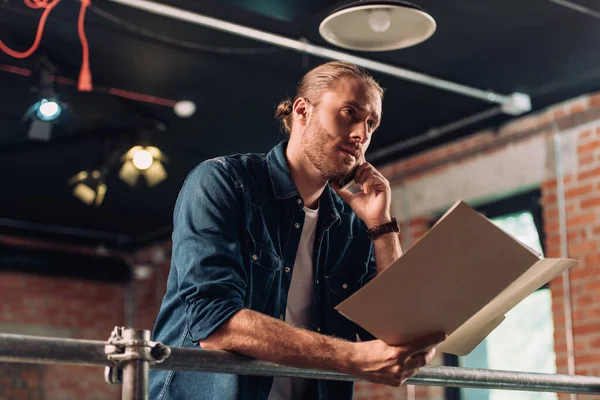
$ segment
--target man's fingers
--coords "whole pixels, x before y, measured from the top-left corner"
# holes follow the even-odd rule
[[[431,351],[424,353],[419,353],[412,356],[407,359],[404,364],[404,369],[417,369],[422,367],[428,364],[432,360],[434,352],[432,349]]]
[[[430,334],[422,337],[410,343],[405,344],[401,347],[404,347],[407,355],[410,356],[420,352],[426,351],[434,347],[438,344],[444,341],[447,337],[446,333],[440,332]]]
[[[330,185],[331,187],[340,197],[343,200],[347,202],[352,195],[351,191],[345,190],[344,190],[340,187],[339,182],[333,181],[331,181]]]

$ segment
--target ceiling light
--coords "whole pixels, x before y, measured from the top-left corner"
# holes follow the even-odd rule
[[[90,172],[86,171],[80,172],[69,180],[69,184],[73,186],[73,195],[86,204],[91,205],[100,206],[104,199],[107,188],[104,182],[104,177],[105,173],[103,173],[99,170],[94,170]]]
[[[143,146],[134,146],[122,157],[123,165],[119,173],[119,177],[125,182],[131,186],[135,186],[138,180],[140,175],[144,176],[147,183],[151,188],[167,178],[167,173],[163,165],[166,160],[165,156],[157,147],[151,146],[141,147]]]
[[[375,32],[380,32],[378,33],[384,32],[388,30],[391,24],[391,19],[389,11],[384,9],[378,9],[380,10],[375,10],[371,12],[368,18],[368,22],[371,29]]]
[[[421,8],[413,4],[397,0],[366,0],[350,2],[335,10],[320,23],[319,31],[322,37],[331,44],[348,49],[364,51],[383,51],[396,50],[409,47],[422,42],[432,36],[436,29],[435,20]]]
[[[176,115],[182,118],[186,118],[191,116],[195,113],[196,109],[196,106],[194,102],[185,100],[186,101],[180,101],[174,104],[174,110],[176,114]]]

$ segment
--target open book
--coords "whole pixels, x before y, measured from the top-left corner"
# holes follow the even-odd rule
[[[578,263],[574,259],[544,259],[460,200],[417,242],[387,269],[354,294],[337,306],[336,310],[368,331],[376,337],[391,345],[403,344],[428,333],[442,331],[448,334],[448,339],[435,348],[439,351],[463,356],[469,353],[505,319],[504,315],[526,297],[564,271]]]

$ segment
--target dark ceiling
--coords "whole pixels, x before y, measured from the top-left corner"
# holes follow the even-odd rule
[[[77,31],[78,0],[63,0],[50,14],[38,52],[23,61],[0,53],[0,232],[103,244],[112,247],[131,247],[170,235],[173,205],[186,174],[203,159],[236,152],[265,152],[283,138],[273,118],[274,107],[284,96],[293,96],[296,83],[307,70],[327,60],[126,7],[107,0],[95,0],[86,15],[86,32],[95,92],[78,92],[73,84],[57,83],[56,90],[69,108],[53,128],[50,142],[27,140],[29,123],[22,118],[28,107],[38,99],[29,89],[32,80],[10,68],[32,69],[37,56],[45,55],[58,68],[57,75],[76,81],[82,53]],[[545,0],[500,1],[462,0],[447,1],[421,0],[417,3],[437,20],[437,32],[427,41],[412,48],[390,52],[353,54],[467,85],[504,94],[519,92],[530,94],[534,110],[580,95],[600,89],[600,19]],[[377,150],[492,107],[490,103],[378,73],[373,73],[386,90],[383,125],[374,137],[370,151]],[[270,32],[330,48],[318,35],[319,21],[342,2],[330,0],[197,0],[164,0],[166,4]],[[169,178],[152,189],[143,184],[131,188],[118,179],[116,168],[108,175],[106,201],[99,207],[88,207],[72,196],[67,180],[81,170],[97,166],[105,148],[127,148],[141,128],[166,155]],[[15,50],[28,49],[35,37],[40,11],[28,9],[22,0],[0,0],[0,40]],[[110,87],[169,100],[193,100],[198,107],[195,116],[184,120],[176,116],[171,107],[109,95]],[[501,115],[378,160],[380,165],[506,121],[510,117]],[[576,3],[594,8],[593,0]]]

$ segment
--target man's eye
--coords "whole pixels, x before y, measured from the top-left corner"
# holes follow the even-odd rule
[[[371,121],[368,121],[369,130],[370,129],[374,129],[376,125],[375,122]]]
[[[346,110],[345,108],[345,112],[349,115],[352,116],[352,117],[356,115],[356,114],[355,110],[351,108],[347,108]]]

